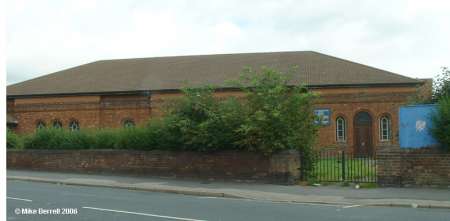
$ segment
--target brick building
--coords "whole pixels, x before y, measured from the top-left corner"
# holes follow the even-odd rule
[[[17,133],[29,133],[40,127],[62,127],[72,129],[118,127],[144,124],[149,118],[160,115],[162,105],[167,98],[179,96],[179,89],[187,84],[193,86],[209,84],[217,85],[221,88],[216,92],[217,96],[239,96],[240,92],[235,88],[227,87],[224,81],[237,78],[244,67],[260,68],[264,66],[286,72],[296,66],[291,83],[302,83],[322,96],[315,105],[317,114],[321,115],[318,146],[328,148],[342,148],[359,153],[372,153],[375,149],[398,143],[398,107],[404,104],[420,90],[428,97],[431,93],[431,85],[425,81],[410,78],[350,61],[311,51],[283,52],[187,56],[108,60],[93,62],[12,85],[7,87],[7,107],[8,123]]]

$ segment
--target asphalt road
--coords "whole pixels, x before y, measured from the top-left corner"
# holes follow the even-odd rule
[[[158,221],[185,220],[195,221],[202,220],[275,220],[279,221],[290,220],[340,220],[344,221],[355,220],[374,220],[378,221],[387,220],[418,220],[450,220],[450,210],[444,209],[403,208],[387,207],[370,207],[327,205],[283,203],[237,199],[202,197],[173,194],[147,192],[118,189],[75,186],[69,186],[41,183],[18,181],[7,181],[7,220],[130,220],[154,220]],[[41,213],[56,213],[54,214],[43,214]],[[68,214],[62,215],[63,211]]]

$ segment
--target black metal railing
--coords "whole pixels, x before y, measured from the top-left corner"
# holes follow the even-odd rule
[[[345,182],[372,183],[376,182],[376,158],[372,155],[359,155],[343,151],[329,150],[322,150],[315,153],[316,159],[314,165],[311,171],[309,171],[307,179],[312,179],[318,182]],[[302,171],[306,173],[308,171]]]

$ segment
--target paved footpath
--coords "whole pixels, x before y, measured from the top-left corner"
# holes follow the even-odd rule
[[[288,186],[254,183],[221,182],[215,181],[166,178],[108,175],[98,175],[67,173],[45,172],[17,170],[7,170],[7,176],[8,180],[19,180],[70,185],[93,186],[171,193],[176,193],[189,195],[218,197],[241,198],[257,200],[265,200],[275,202],[312,203],[325,204],[349,205],[372,206],[394,206],[409,207],[432,208],[446,208],[450,209],[450,188],[445,189],[429,188],[384,188],[356,189],[352,187],[330,186],[313,187],[311,186]]]

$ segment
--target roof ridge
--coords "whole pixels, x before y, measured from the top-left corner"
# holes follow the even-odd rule
[[[192,57],[211,56],[232,55],[250,55],[267,54],[271,54],[292,53],[307,53],[305,52],[312,53],[319,53],[314,51],[309,50],[305,50],[303,51],[269,51],[263,52],[265,51],[253,52],[233,53],[227,53],[207,54],[195,54],[181,55],[165,56],[145,57],[126,58],[112,59],[104,59],[95,61],[95,62],[116,61],[129,60],[140,59],[144,59],[165,58],[173,58]]]

